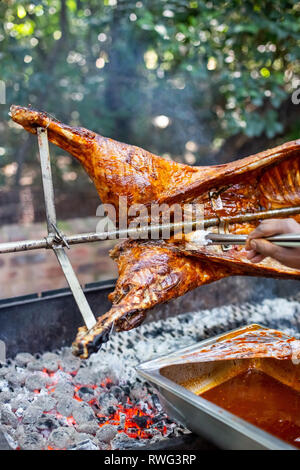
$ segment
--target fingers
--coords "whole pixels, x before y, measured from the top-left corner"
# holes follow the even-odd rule
[[[248,254],[248,259],[254,263],[258,263],[262,261],[265,257],[270,257],[276,260],[289,267],[295,268],[299,269],[300,265],[300,250],[297,250],[288,248],[284,248],[274,244],[266,240],[262,239],[257,239],[250,242],[251,249]],[[250,259],[249,257],[250,253]]]
[[[251,240],[256,239],[260,239],[279,234],[288,233],[300,233],[300,225],[292,218],[287,219],[270,219],[262,221],[259,226],[250,233],[247,240],[246,246],[246,250],[251,250]]]
[[[250,249],[247,254],[247,258],[253,263],[260,263],[266,257],[263,255],[258,253],[254,250]]]
[[[276,245],[266,240],[262,239],[257,239],[255,240],[251,240],[250,242],[251,252],[253,253],[252,260],[258,255],[263,257],[264,258],[268,256],[275,258],[278,254],[278,248],[281,248]]]
[[[249,234],[246,244],[247,258],[253,263],[260,263],[265,257],[270,257],[289,267],[300,269],[300,249],[295,249],[281,247],[268,241],[264,238],[279,234],[290,233],[300,233],[300,225],[292,218],[287,219],[271,219],[262,221],[258,227]]]

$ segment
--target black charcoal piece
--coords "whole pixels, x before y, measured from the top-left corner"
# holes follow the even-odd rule
[[[94,450],[99,450],[99,447],[90,439],[86,439],[84,440],[79,442],[74,445],[69,447],[68,450],[89,450],[87,451]]]
[[[32,425],[36,424],[39,419],[42,415],[42,410],[38,407],[33,404],[34,405],[31,405],[24,411],[22,423],[28,425],[28,424]]]
[[[5,404],[3,403],[8,403],[14,398],[14,394],[13,394],[9,391],[1,391],[0,394],[0,403]]]
[[[56,406],[57,400],[52,397],[49,395],[39,395],[35,401],[34,404],[44,412],[46,412],[50,411]]]
[[[18,420],[14,413],[9,409],[9,405],[3,405],[1,409],[1,421],[0,419],[1,424],[9,425],[13,427],[14,428],[16,428],[18,424]]]
[[[31,374],[26,377],[25,384],[26,388],[31,391],[40,390],[46,387],[46,386],[48,382],[47,378],[45,377],[40,373],[36,372],[36,373]]]
[[[81,360],[77,358],[67,357],[68,358],[63,358],[61,361],[61,366],[64,371],[70,374],[72,374],[76,373],[79,369],[81,365]]]
[[[41,433],[35,432],[27,432],[23,434],[19,437],[19,444],[22,450],[39,450],[44,448],[45,444],[45,440],[42,435]]]
[[[113,440],[117,433],[117,427],[109,424],[103,425],[105,426],[100,427],[96,434],[96,438],[100,441],[102,442],[109,443]]]
[[[61,427],[52,431],[48,439],[48,445],[54,448],[55,449],[66,449],[70,446],[74,444],[74,440],[75,440],[74,436],[76,432],[73,428],[67,427]]]
[[[11,450],[11,448],[6,437],[4,433],[0,430],[0,450]]]
[[[90,387],[84,386],[82,386],[82,387],[78,389],[77,394],[80,399],[85,402],[88,402],[93,399],[95,395],[94,393],[94,389]]]
[[[32,354],[28,353],[24,352],[26,353],[20,353],[16,355],[15,360],[16,364],[19,366],[25,366],[30,362],[34,361],[34,356],[33,358]]]
[[[8,372],[5,377],[9,384],[13,386],[19,386],[19,387],[24,384],[26,379],[26,375],[25,372],[21,371],[17,371],[13,370],[13,371]]]
[[[77,400],[74,399],[70,397],[66,396],[61,398],[57,400],[57,404],[56,409],[62,416],[68,417],[72,415],[73,415],[74,411],[80,406]]]
[[[27,365],[27,369],[30,371],[42,371],[43,369],[43,365],[41,361],[36,359],[32,360],[34,361],[28,363]]]
[[[78,402],[80,406],[77,406],[75,410],[74,408],[73,416],[77,424],[83,424],[92,421],[94,421],[96,417],[91,407],[87,404],[83,402]]]
[[[85,433],[93,435],[97,435],[96,434],[99,429],[99,426],[95,420],[94,422],[90,422],[82,424],[76,426],[76,430],[80,433]]]
[[[48,430],[46,431],[51,431],[58,428],[60,425],[58,419],[54,416],[47,414],[43,414],[38,420],[36,424],[36,428],[41,431]]]
[[[122,433],[118,433],[111,442],[111,446],[112,450],[119,449],[121,450],[132,449],[142,448],[145,444],[145,440],[139,440],[133,437],[129,437],[128,435],[123,432]]]

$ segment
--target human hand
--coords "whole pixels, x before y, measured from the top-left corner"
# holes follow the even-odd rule
[[[292,217],[287,219],[270,219],[262,221],[258,227],[249,234],[246,245],[246,250],[248,251],[247,258],[254,263],[259,263],[266,257],[270,257],[291,268],[300,269],[300,248],[287,248],[276,245],[264,239],[264,238],[269,237],[274,235],[294,233],[300,234],[300,225]]]

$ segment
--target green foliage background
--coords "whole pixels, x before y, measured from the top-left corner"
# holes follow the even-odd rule
[[[61,120],[74,125],[81,125],[113,138],[140,146],[167,157],[201,165],[225,162],[299,136],[299,106],[291,104],[291,93],[300,86],[299,71],[300,47],[300,7],[298,2],[283,0],[221,0],[203,1],[145,0],[134,2],[130,0],[1,0],[0,5],[0,79],[6,83],[7,105],[0,105],[0,161],[2,189],[11,190],[22,185],[22,175],[29,171],[33,172],[33,184],[40,185],[35,139],[11,124],[8,117],[9,104],[13,103],[33,106],[53,114]],[[54,165],[55,182],[61,189],[90,191],[86,176],[81,173],[77,164],[66,159],[66,165]],[[164,128],[156,127],[154,118],[160,115],[169,117],[169,125]],[[64,174],[75,170],[76,179],[64,178]],[[6,170],[12,162],[17,163],[10,172]],[[59,156],[62,151],[52,149]]]

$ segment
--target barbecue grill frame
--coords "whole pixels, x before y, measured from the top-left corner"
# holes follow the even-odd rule
[[[215,404],[197,395],[162,375],[159,370],[170,365],[170,360],[188,354],[195,352],[204,347],[209,346],[221,340],[227,338],[229,334],[237,332],[242,333],[251,327],[262,328],[268,328],[259,324],[250,324],[213,337],[154,360],[140,364],[136,369],[139,374],[159,390],[161,402],[169,416],[197,434],[204,437],[218,446],[225,449],[240,450],[297,450],[295,447],[238,417]]]
[[[20,352],[28,352],[32,354],[41,353],[70,346],[77,332],[78,327],[82,326],[82,319],[80,312],[70,289],[65,288],[32,294],[0,300],[0,340],[5,343],[7,360],[12,358]],[[111,304],[107,295],[112,292],[115,286],[115,280],[114,279],[87,284],[83,289],[85,295],[92,309],[102,315],[109,309]]]

